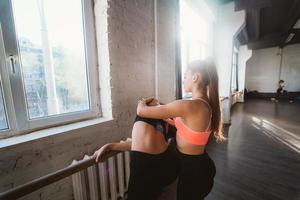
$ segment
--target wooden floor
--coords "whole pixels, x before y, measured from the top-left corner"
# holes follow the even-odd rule
[[[248,100],[245,104],[239,103],[235,105],[232,110],[232,122],[231,126],[227,127],[228,140],[221,144],[217,144],[211,140],[206,150],[215,162],[217,170],[214,187],[211,193],[207,196],[206,200],[300,200],[300,103],[295,103],[281,102],[277,103],[266,100]]]

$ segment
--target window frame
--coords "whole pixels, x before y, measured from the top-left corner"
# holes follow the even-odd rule
[[[4,55],[1,55],[5,61],[2,65],[0,73],[4,90],[3,92],[5,97],[4,100],[7,105],[6,106],[9,129],[4,131],[0,131],[0,138],[7,137],[18,134],[31,132],[31,131],[45,128],[93,118],[101,117],[99,77],[99,72],[98,67],[94,15],[94,6],[92,0],[81,0],[83,25],[86,66],[89,101],[89,110],[83,111],[79,111],[43,117],[41,118],[30,119],[28,115],[28,110],[26,102],[25,90],[20,60],[17,34],[15,28],[13,13],[13,4],[12,0],[3,0],[0,4],[0,11],[2,6],[4,12],[0,16],[0,24],[2,27],[0,35],[1,36],[4,49]],[[15,73],[12,72],[12,65],[9,59],[10,54],[15,57]],[[1,40],[0,42],[0,55],[1,53]]]
[[[211,11],[207,6],[205,2],[200,3],[200,10],[207,14],[197,13],[200,22],[201,20],[201,25],[199,25],[206,33],[202,35],[204,37],[198,37],[196,40],[192,41],[186,38],[184,33],[187,33],[183,24],[184,9],[191,6],[194,3],[188,3],[183,0],[178,0],[178,8],[177,12],[178,16],[178,21],[179,43],[180,52],[179,56],[180,62],[180,75],[179,73],[180,79],[177,80],[183,80],[184,71],[189,63],[193,61],[191,51],[193,44],[198,44],[198,55],[196,59],[204,60],[208,57],[213,56],[213,49],[214,41],[212,36],[214,32],[215,20],[214,14]],[[183,85],[180,81],[178,88],[180,88],[179,96],[183,98],[191,98],[191,93],[186,93],[184,90]]]
[[[232,60],[231,77],[231,92],[233,92],[233,93],[238,91],[239,90],[238,79],[238,50],[237,51],[235,47],[234,47],[233,51]],[[233,87],[233,84],[235,84],[235,87]]]

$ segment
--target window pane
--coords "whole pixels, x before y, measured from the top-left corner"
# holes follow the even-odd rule
[[[205,14],[210,13],[210,11],[204,2],[200,3],[201,6],[199,7],[202,12],[194,9],[193,5],[197,5],[194,1],[180,0],[180,27],[181,49],[181,61],[182,81],[183,79],[184,73],[189,63],[195,60],[202,60],[213,54],[211,49],[213,44],[212,36],[213,34],[213,28],[211,24],[214,24],[208,20],[208,16]],[[183,97],[189,97],[192,96],[184,91],[184,87],[182,84],[182,91]]]
[[[15,24],[17,32],[18,41],[21,58],[21,65],[26,96],[28,110],[30,118],[35,118],[86,110],[89,110],[89,103],[88,84],[86,64],[83,21],[81,0],[13,0]]]
[[[233,59],[232,70],[231,83],[231,87],[232,91],[236,91],[238,89],[237,86],[237,61],[238,55],[237,53],[233,53]]]
[[[8,129],[8,126],[7,121],[5,108],[4,104],[3,95],[1,84],[0,85],[0,130]]]

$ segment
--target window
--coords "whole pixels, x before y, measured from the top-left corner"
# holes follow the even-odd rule
[[[11,0],[2,0],[0,3],[0,15],[1,29],[2,53],[1,57],[5,58],[6,62],[1,63],[1,68],[6,69],[1,71],[1,77],[10,77],[1,84],[0,103],[0,130],[6,130],[4,132],[21,132],[56,124],[70,122],[76,120],[95,117],[99,114],[97,95],[97,75],[95,49],[95,39],[93,23],[93,15],[92,0]],[[10,106],[12,109],[6,111],[6,106],[4,102],[12,102]],[[2,92],[3,87],[6,92]]]
[[[3,89],[2,91],[2,85],[1,83],[0,94],[0,130],[3,130],[8,129],[7,119],[6,114],[6,110],[4,104],[3,91],[2,93]]]
[[[182,79],[187,66],[191,61],[196,60],[201,60],[207,58],[208,56],[212,56],[213,42],[213,23],[214,17],[211,11],[204,1],[199,2],[194,5],[192,1],[180,0],[180,25],[181,47],[181,63]],[[182,89],[183,98],[191,96],[186,93]]]
[[[232,68],[231,83],[231,90],[232,92],[237,91],[238,91],[238,53],[235,51],[234,50],[233,57]]]

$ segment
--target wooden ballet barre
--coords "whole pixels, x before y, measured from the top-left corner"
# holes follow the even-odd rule
[[[221,97],[219,98],[221,102],[227,99],[229,99],[229,97]]]
[[[96,164],[95,160],[94,158],[90,158],[85,160],[80,161],[77,163],[49,174],[38,178],[24,184],[18,186],[7,191],[0,193],[0,200],[14,200],[18,198],[22,197],[35,191],[43,187],[51,184],[65,178],[70,176],[95,164]],[[103,158],[105,158],[102,160],[106,160],[120,152],[118,151],[109,151],[108,153],[104,154]]]

